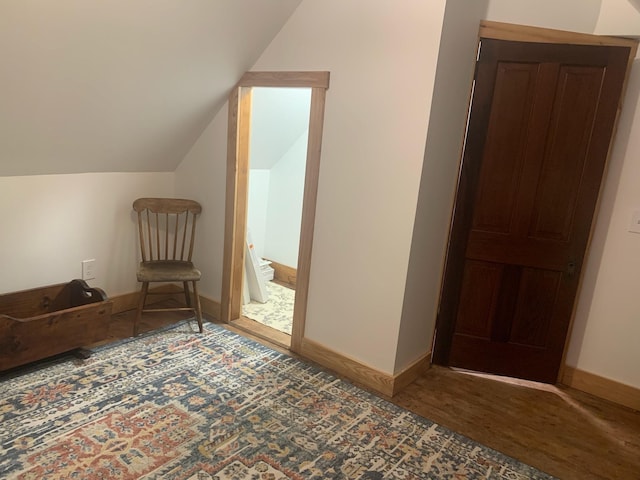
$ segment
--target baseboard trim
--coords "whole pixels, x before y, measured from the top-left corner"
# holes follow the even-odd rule
[[[266,326],[252,319],[245,317],[240,317],[240,318],[231,322],[230,325],[243,332],[245,332],[251,336],[264,340],[270,345],[273,345],[282,348],[286,350],[290,350],[291,340],[291,336],[287,334]]]
[[[220,320],[221,306],[220,302],[218,302],[202,295],[200,295],[201,307],[203,313],[216,320]]]
[[[314,341],[303,338],[301,346],[300,355],[313,361],[349,379],[390,397],[393,393],[393,377],[336,352]]]
[[[389,375],[332,350],[318,343],[308,339],[303,339],[300,354],[304,358],[311,360],[345,377],[350,380],[361,384],[381,394],[391,397],[411,383],[430,367],[431,353],[427,353],[400,372],[394,375]],[[114,314],[136,309],[138,304],[139,291],[112,297]],[[218,302],[200,294],[201,307],[205,315],[215,320],[220,320],[221,304]],[[180,286],[166,285],[153,290],[167,292],[166,296],[159,295],[155,297],[158,301],[174,296],[173,289],[177,290],[176,293],[181,292]]]
[[[565,365],[565,367],[561,383],[567,386],[636,410],[640,411],[640,389],[603,377]]]
[[[278,281],[285,284],[294,289],[295,289],[297,280],[297,269],[279,263],[269,259],[265,259],[271,261],[271,266],[274,270],[274,280]]]
[[[431,364],[431,352],[427,352],[422,356],[399,373],[395,374],[393,382],[392,395],[397,394],[407,386],[412,383],[429,369]]]
[[[431,354],[427,353],[414,362],[398,374],[392,375],[387,374],[334,351],[314,341],[303,338],[300,353],[302,357],[307,358],[349,379],[388,397],[392,397],[412,382],[428,369],[430,364]]]
[[[308,339],[303,339],[301,350],[298,354],[302,357],[315,362],[351,380],[364,385],[378,392],[391,397],[400,390],[399,386],[404,387],[416,378],[424,368],[424,363],[428,363],[430,355],[420,359],[398,375],[397,378],[376,370],[335,352],[328,348]],[[247,324],[254,321],[241,319],[230,323],[241,331],[245,331],[278,345],[287,348],[286,342],[279,342],[268,336],[263,336]],[[200,295],[203,312],[216,319],[220,319],[220,303]]]
[[[121,313],[127,311],[136,309],[138,305],[139,292],[132,292],[134,293],[123,294],[115,296],[110,298],[113,302],[112,314],[116,314]]]

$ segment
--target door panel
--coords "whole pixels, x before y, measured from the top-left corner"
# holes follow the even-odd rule
[[[457,331],[462,334],[476,336],[482,338],[490,338],[491,330],[491,322],[496,306],[499,289],[502,279],[502,266],[485,262],[469,261],[465,266],[460,306],[458,314]]]
[[[474,230],[498,233],[509,233],[514,215],[519,179],[521,175],[524,153],[522,146],[527,130],[530,115],[537,68],[535,64],[499,64],[496,80],[496,94],[492,108],[492,116],[501,120],[490,125],[485,156],[485,167],[481,172],[474,215]]]
[[[562,67],[557,84],[556,99],[547,131],[548,138],[546,152],[543,158],[541,178],[537,186],[530,235],[536,238],[563,241],[568,241],[577,200],[580,193],[585,163],[589,158],[587,154],[597,112],[601,84],[604,79],[605,71],[603,67],[594,68]]]
[[[467,368],[549,382],[556,381],[577,290],[580,266],[585,252],[627,66],[629,48],[619,47],[561,45],[482,40],[446,267],[434,355],[435,362]]]
[[[562,277],[561,273],[542,269],[522,268],[518,291],[516,295],[516,304],[513,314],[513,327],[508,341],[518,344],[543,347],[547,344],[547,338],[549,330],[549,323],[553,313],[553,308],[556,302],[559,285]]]

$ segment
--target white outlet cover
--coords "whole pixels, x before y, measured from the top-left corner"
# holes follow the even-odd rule
[[[629,232],[638,233],[640,233],[640,210],[635,210],[632,214],[629,224]]]
[[[90,259],[82,261],[82,280],[92,280],[96,278],[95,273],[95,259]]]

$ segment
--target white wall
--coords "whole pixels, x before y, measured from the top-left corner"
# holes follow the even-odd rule
[[[265,256],[266,231],[267,227],[267,214],[269,193],[270,177],[270,170],[256,169],[250,169],[249,175],[248,190],[247,227],[251,234],[251,237],[257,254],[260,258]]]
[[[268,196],[268,206],[265,239],[264,256],[274,261],[293,268],[297,268],[303,201],[308,133],[308,129],[302,133],[287,152],[274,166],[270,172],[270,180]]]
[[[250,169],[249,180],[247,223],[257,255],[297,269],[305,175],[308,129],[296,139],[285,154],[273,166],[270,170]]]
[[[602,0],[602,6],[600,15],[594,33],[601,35],[640,36],[640,0]]]
[[[465,0],[447,0],[444,20],[425,152],[405,291],[400,334],[396,357],[396,373],[430,349],[435,325],[452,206],[455,193],[457,176],[477,48],[477,33],[480,20],[485,17],[488,0],[469,2]]]
[[[308,129],[311,94],[311,88],[257,87],[253,87],[251,91],[250,159],[251,168],[262,169],[270,169],[289,150],[291,146],[303,132]]]
[[[285,88],[260,87],[252,89],[249,196],[247,225],[250,230],[257,254],[293,268],[297,267],[306,160],[306,154],[311,94],[311,88]]]
[[[410,248],[445,1],[328,0],[324,1],[304,0],[251,70],[330,70],[331,84],[327,98],[306,327],[305,336],[331,349],[384,372],[393,373]],[[226,111],[220,113],[176,172],[178,192],[190,189],[205,202],[212,223],[203,240],[209,247],[205,266],[216,279],[202,285],[213,298],[220,298],[220,284],[216,282],[222,271],[222,240],[224,220],[224,191]]]
[[[488,10],[485,19],[493,21],[526,25],[585,33],[593,33],[600,13],[601,0],[489,0]]]
[[[227,127],[228,104],[218,113],[199,138],[176,170],[176,196],[190,198],[200,202],[203,208],[199,221],[194,254],[194,262],[202,272],[199,293],[217,302],[221,299],[224,240],[225,214]]]
[[[87,259],[96,258],[96,279],[87,282],[92,286],[102,288],[109,296],[136,291],[139,287],[135,275],[138,257],[137,229],[131,203],[140,196],[172,196],[174,192],[174,173],[89,173],[82,174],[48,175],[17,177],[0,177],[0,216],[3,220],[2,234],[0,292],[10,292],[69,281],[81,277],[81,261]]]
[[[392,2],[382,0],[345,2],[337,0],[319,2],[306,0],[298,8],[258,61],[252,70],[330,70],[331,84],[327,97],[305,337],[384,372],[394,373],[400,319],[414,218],[445,2],[408,0]]]
[[[252,70],[331,70],[331,86],[328,92],[313,253],[306,336],[342,354],[391,374],[422,353],[417,337],[428,341],[434,313],[433,300],[418,301],[419,294],[434,298],[437,281],[420,269],[409,271],[406,265],[422,261],[436,270],[441,249],[443,218],[450,213],[451,199],[447,192],[455,178],[446,183],[455,144],[430,141],[423,159],[427,123],[430,137],[437,132],[437,124],[428,122],[445,2],[326,1],[304,1]],[[603,192],[600,210],[585,271],[566,363],[571,366],[640,387],[638,347],[640,308],[636,301],[640,236],[625,231],[631,209],[640,207],[635,181],[640,174],[640,147],[637,133],[640,129],[639,76],[636,62],[622,113],[620,126]],[[191,193],[203,201],[205,212],[203,292],[219,300],[221,287],[226,151],[226,108],[214,120],[176,172],[178,192]],[[486,19],[592,33],[598,21],[600,1],[535,2],[522,0],[490,0]],[[438,100],[463,95],[462,79],[445,76],[437,87]],[[432,114],[455,131],[456,116],[446,117],[442,102],[435,102]],[[455,47],[445,28],[442,50],[452,56],[467,49],[466,43]],[[472,23],[475,14],[458,11],[449,25]],[[443,72],[464,72],[463,65],[438,62]],[[427,241],[425,249],[410,248],[412,234]],[[427,215],[414,226],[421,173],[420,212]],[[612,0],[602,1],[604,19]],[[449,0],[447,8],[462,7]],[[424,289],[419,281],[427,278]]]

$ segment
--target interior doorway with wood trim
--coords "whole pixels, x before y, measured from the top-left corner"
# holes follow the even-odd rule
[[[562,366],[585,256],[590,237],[602,181],[629,68],[637,49],[636,41],[485,22],[481,27],[476,71],[446,261],[434,349],[434,363],[555,384]]]
[[[247,72],[229,95],[229,109],[227,175],[223,285],[221,308],[221,319],[253,334],[264,337],[296,352],[303,337],[308,289],[323,121],[325,96],[329,83],[329,72]],[[289,224],[299,221],[298,229],[286,227],[290,235],[292,230],[299,231],[299,239],[281,237],[276,242],[280,248],[283,242],[297,242],[297,257],[282,262],[274,261],[269,264],[261,259],[256,245],[246,240],[254,235],[248,230],[249,206],[249,176],[253,176],[253,185],[261,184],[259,172],[250,173],[251,157],[258,159],[252,149],[264,148],[255,143],[252,129],[279,121],[273,117],[267,118],[253,109],[253,104],[265,104],[264,99],[278,98],[291,104],[307,96],[306,114],[280,111],[281,116],[306,116],[307,136],[296,143],[296,150],[305,149],[301,174],[295,167],[303,178],[301,218],[297,220],[287,219]],[[266,285],[268,292],[260,284],[260,262],[268,272],[273,268],[276,282],[295,289],[290,335],[259,321],[260,307],[256,310],[253,304],[243,307],[251,295],[260,300],[263,295],[275,294],[270,283]],[[266,237],[254,220],[255,235],[263,242]]]

